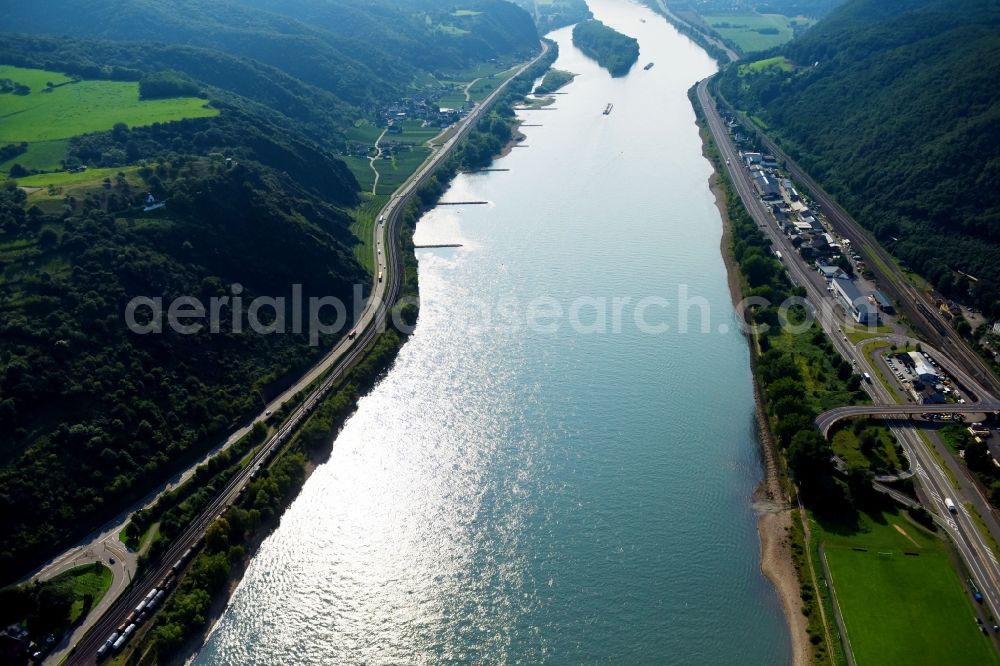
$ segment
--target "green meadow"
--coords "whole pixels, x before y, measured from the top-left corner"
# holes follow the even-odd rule
[[[802,16],[793,17],[777,14],[744,13],[743,14],[709,15],[703,17],[706,23],[721,36],[732,41],[745,53],[761,51],[783,44],[791,40],[794,34],[793,26],[808,26],[816,21]]]
[[[759,73],[771,69],[777,69],[787,72],[791,72],[793,68],[789,60],[783,56],[774,57],[760,60],[739,66],[739,74],[742,76],[751,73]]]
[[[218,110],[208,107],[204,99],[193,97],[147,100],[140,100],[137,82],[92,80],[74,81],[57,72],[0,65],[0,79],[8,79],[29,87],[31,93],[24,95],[10,93],[0,94],[0,143],[29,142],[29,152],[9,161],[37,169],[56,169],[65,152],[65,140],[73,136],[110,129],[117,123],[124,123],[132,127],[184,119],[218,115]]]
[[[412,150],[398,154],[390,160],[379,159],[374,163],[380,174],[376,193],[382,195],[391,195],[409,176],[415,172],[430,154],[430,149],[416,146]]]

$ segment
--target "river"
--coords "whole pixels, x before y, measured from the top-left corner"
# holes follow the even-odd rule
[[[203,664],[629,663],[778,664],[790,661],[788,633],[776,593],[760,572],[759,542],[750,498],[762,476],[747,345],[737,330],[720,249],[721,221],[707,184],[709,174],[686,90],[716,68],[706,54],[649,9],[620,0],[590,0],[596,17],[640,41],[641,59],[626,78],[613,79],[573,47],[568,27],[551,34],[561,47],[557,67],[580,74],[549,111],[524,112],[526,144],[493,165],[510,171],[458,176],[443,200],[487,200],[488,206],[436,207],[418,222],[417,243],[462,243],[462,248],[418,250],[422,307],[417,328],[386,377],[365,397],[334,443],[330,460],[315,471],[255,558],[194,663]]]

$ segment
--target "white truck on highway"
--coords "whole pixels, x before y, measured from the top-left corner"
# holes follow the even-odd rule
[[[949,512],[953,514],[957,514],[957,508],[955,504],[951,499],[946,497],[944,500],[945,505]]]

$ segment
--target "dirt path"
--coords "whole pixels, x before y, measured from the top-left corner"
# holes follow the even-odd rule
[[[821,595],[811,554],[811,533],[809,528],[808,515],[803,506],[800,503],[798,509],[803,530],[805,550],[807,555],[806,560],[808,564],[811,582],[817,601],[817,606],[820,612],[826,643],[828,647],[828,653],[831,664],[835,664],[833,649],[834,644],[831,636],[829,632],[829,625]]]
[[[471,81],[465,86],[464,90],[464,94],[466,103],[471,102],[470,90],[473,85],[477,82],[483,78],[481,77],[477,77]]]
[[[372,194],[375,195],[377,186],[381,175],[375,166],[375,161],[381,157],[381,152],[380,142],[387,132],[389,128],[385,128],[376,140],[374,146],[376,150],[376,153],[374,157],[369,157],[370,166],[375,175],[374,181],[372,189]]]
[[[908,540],[917,548],[921,548],[920,544],[911,537],[908,534],[902,527],[897,524],[893,524],[893,527],[903,536]]]

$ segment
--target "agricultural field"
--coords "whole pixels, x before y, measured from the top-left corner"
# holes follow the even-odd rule
[[[80,172],[58,172],[38,174],[17,179],[17,185],[29,189],[28,201],[48,212],[57,212],[63,209],[65,197],[73,197],[79,200],[91,193],[99,194],[111,185],[116,185],[118,181],[118,174],[122,174],[129,187],[135,189],[145,188],[145,183],[138,173],[140,166],[129,167],[90,169]],[[110,185],[105,182],[106,178]]]
[[[209,107],[204,99],[193,97],[147,100],[140,100],[137,82],[92,80],[74,81],[56,72],[0,65],[0,79],[7,79],[31,89],[26,95],[13,92],[0,94],[0,144],[29,142],[29,153],[10,161],[39,169],[57,169],[65,150],[65,140],[73,136],[110,129],[119,121],[133,127],[184,119],[218,115],[218,110]]]
[[[4,162],[0,163],[0,172],[8,173],[14,164],[20,164],[28,170],[41,171],[56,169],[60,167],[60,161],[66,154],[68,140],[43,141],[30,143],[26,152]]]
[[[436,127],[425,126],[421,120],[406,120],[402,122],[402,134],[397,134],[387,133],[382,142],[393,141],[414,145],[424,145],[431,139],[441,133],[442,128]]]
[[[812,25],[815,21],[804,16],[790,17],[779,14],[766,14],[747,13],[743,14],[707,15],[702,18],[720,36],[733,42],[745,53],[749,53],[766,50],[783,44],[791,40],[797,28],[801,29]]]
[[[511,69],[481,79],[470,86],[469,91],[471,100],[478,103],[482,101],[514,74],[515,70]]]
[[[464,91],[464,86],[455,85],[451,90],[437,99],[438,108],[455,109],[461,109],[466,103]]]
[[[140,167],[126,167],[98,168],[75,172],[63,172],[36,174],[17,179],[18,185],[24,187],[61,187],[90,184],[98,187],[105,177],[114,180],[119,172],[129,176],[136,174]]]
[[[843,617],[851,649],[858,664],[890,663],[895,664],[1000,664],[1000,659],[987,637],[982,635],[975,622],[974,602],[955,570],[942,540],[898,514],[860,514],[858,526],[818,525],[813,529],[822,546],[831,577],[838,607]]]
[[[443,89],[442,95],[438,100],[439,107],[457,109],[466,104],[465,89],[469,86],[469,101],[480,102],[514,73],[513,67],[508,63],[481,63],[475,67],[456,73],[438,81]]]
[[[383,128],[377,127],[367,120],[359,120],[354,123],[352,127],[347,129],[346,134],[348,140],[362,143],[373,144],[378,138],[382,132]]]
[[[381,195],[373,195],[366,193],[363,203],[349,211],[354,221],[350,229],[357,239],[357,243],[353,247],[355,257],[358,261],[370,274],[374,274],[374,264],[373,249],[371,245],[376,218],[379,212],[389,200],[389,196]]]
[[[403,152],[395,156],[390,160],[380,159],[374,164],[380,173],[380,177],[376,193],[382,195],[391,195],[425,160],[430,153],[430,149],[421,147],[415,147],[409,151]]]
[[[373,185],[375,175],[371,168],[369,160],[365,158],[353,156],[342,156],[338,156],[346,165],[355,177],[359,184],[362,191],[370,193]]]
[[[67,201],[81,202],[88,196],[95,196],[100,201],[112,191],[121,191],[119,173],[124,179],[124,184],[131,192],[146,192],[147,185],[138,172],[141,167],[122,167],[105,169],[90,169],[85,172],[75,173],[58,172],[49,174],[39,174],[16,181],[18,185],[26,189],[28,193],[28,206],[37,205],[44,213],[57,214],[67,209]],[[0,255],[4,253],[5,244],[0,242]]]

